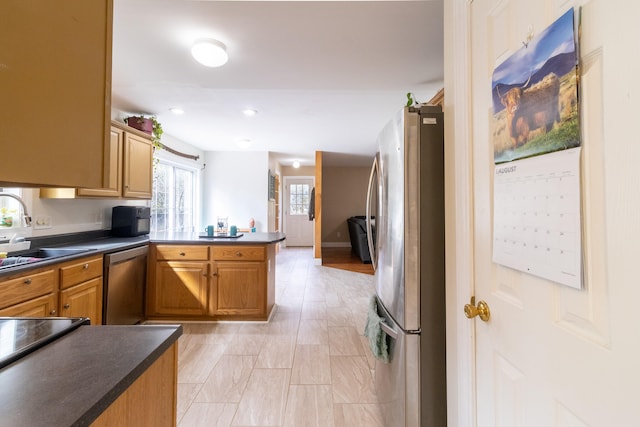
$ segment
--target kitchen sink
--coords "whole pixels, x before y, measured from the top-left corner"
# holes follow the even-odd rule
[[[8,257],[4,258],[0,258],[0,269],[3,269],[19,265],[27,264],[68,256],[74,255],[95,250],[93,249],[55,248],[42,248],[26,251],[21,251],[10,253]]]
[[[85,252],[91,251],[92,249],[63,248],[41,248],[37,249],[18,253],[16,253],[16,256],[47,259],[73,255]]]

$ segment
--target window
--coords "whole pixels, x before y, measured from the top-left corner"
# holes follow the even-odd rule
[[[151,230],[157,232],[194,232],[196,205],[196,194],[197,174],[195,169],[176,164],[161,159],[154,165],[153,192],[151,204]]]
[[[289,209],[291,215],[308,215],[308,211],[310,198],[310,186],[307,184],[290,184],[290,196]]]
[[[0,231],[7,228],[22,227],[23,216],[24,214],[23,209],[18,201],[10,197],[0,197]],[[0,188],[0,193],[11,194],[20,197],[22,192],[20,188]]]

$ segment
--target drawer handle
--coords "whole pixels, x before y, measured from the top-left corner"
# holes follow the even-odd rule
[[[186,253],[184,252],[180,252],[179,255],[182,256],[186,256]]]
[[[28,279],[25,279],[23,283],[27,285],[31,284],[32,283],[32,279],[30,278],[26,278]]]
[[[69,303],[65,303],[67,304],[64,304],[63,308],[65,309],[69,309],[70,308],[70,304]]]
[[[239,250],[237,253],[236,251],[236,256],[241,257],[242,255],[242,254]]]

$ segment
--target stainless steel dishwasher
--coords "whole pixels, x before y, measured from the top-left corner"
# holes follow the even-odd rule
[[[140,323],[144,318],[144,300],[147,265],[148,245],[141,246],[117,252],[106,254],[104,258],[104,273],[103,324],[114,324],[123,325]]]

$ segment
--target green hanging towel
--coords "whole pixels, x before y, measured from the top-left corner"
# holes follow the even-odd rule
[[[380,326],[384,319],[378,315],[376,295],[371,297],[367,318],[367,321],[365,326],[364,335],[368,338],[370,347],[374,357],[388,364],[390,360],[387,341],[387,336]]]

